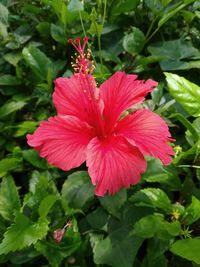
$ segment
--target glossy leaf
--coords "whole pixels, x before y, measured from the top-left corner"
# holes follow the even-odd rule
[[[191,115],[196,117],[200,115],[200,87],[184,78],[175,74],[169,73],[165,73],[166,78],[168,87],[171,95],[175,98],[177,102],[181,104],[186,111]]]
[[[123,46],[125,50],[129,53],[133,55],[140,53],[140,50],[141,52],[144,46],[145,38],[145,37],[142,31],[139,29],[133,26],[131,32],[125,35],[123,41]]]
[[[158,188],[146,188],[137,192],[132,196],[128,199],[131,201],[141,206],[146,206],[160,209],[167,213],[169,213],[171,210],[171,204],[170,200],[166,194],[165,192]]]

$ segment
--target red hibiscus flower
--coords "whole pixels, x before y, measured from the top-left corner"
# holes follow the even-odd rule
[[[74,42],[70,41],[79,53],[74,65],[75,73],[71,78],[59,78],[55,80],[55,90],[53,94],[53,102],[56,108],[58,115],[42,122],[33,135],[27,134],[28,144],[33,147],[39,152],[40,156],[46,158],[49,164],[51,164],[66,171],[79,166],[85,161],[87,165],[89,174],[93,183],[96,187],[95,194],[102,197],[107,191],[111,194],[113,194],[123,187],[126,188],[139,182],[141,175],[146,169],[145,155],[158,158],[166,165],[170,163],[171,159],[170,155],[174,155],[172,148],[167,143],[172,140],[166,123],[156,114],[147,109],[139,109],[122,118],[122,114],[142,102],[147,94],[153,90],[158,83],[152,80],[138,80],[136,75],[127,75],[123,72],[117,72],[98,88],[92,74],[93,66],[90,60],[90,50],[86,55],[84,52],[85,46],[88,41],[86,37],[82,46],[79,38]]]

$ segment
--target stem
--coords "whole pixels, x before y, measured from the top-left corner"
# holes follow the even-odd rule
[[[180,165],[177,167],[186,167],[191,168],[189,167],[194,168],[200,169],[200,166],[194,165]]]
[[[81,12],[79,9],[79,15],[82,28],[85,38],[87,36],[86,33],[85,28],[83,23],[82,14],[81,16]],[[94,56],[92,52],[90,43],[88,42],[87,44],[91,51],[91,55],[94,61],[94,62],[96,66],[96,61]]]
[[[147,33],[146,34],[145,39],[147,40],[154,25],[158,17],[157,16],[155,17],[154,18],[151,23],[149,28],[148,29]]]
[[[107,4],[107,0],[105,0],[104,5],[103,19],[102,22],[102,29],[103,29],[105,21],[106,11]]]

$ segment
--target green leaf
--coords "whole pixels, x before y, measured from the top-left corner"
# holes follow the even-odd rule
[[[4,59],[12,65],[16,67],[22,56],[21,53],[17,52],[10,52],[12,53],[8,53],[3,56]],[[10,81],[11,83],[11,80]]]
[[[137,222],[136,222],[134,226],[134,230],[132,233],[142,238],[148,238],[157,237],[161,239],[170,239],[170,237],[176,236],[180,234],[181,229],[181,225],[178,221],[169,223],[170,222],[165,221],[163,215],[159,214],[153,214],[155,215],[150,215],[142,218]]]
[[[58,199],[58,196],[54,195],[49,195],[43,199],[40,204],[39,208],[38,212],[39,210],[39,215],[40,217],[44,217],[45,218],[49,212],[50,210]]]
[[[48,165],[45,159],[44,159],[39,156],[37,151],[33,149],[29,149],[27,150],[23,150],[23,158],[34,166],[38,168],[45,169],[49,168],[48,167]]]
[[[144,46],[145,41],[145,37],[142,31],[139,29],[135,27],[132,27],[132,31],[124,36],[123,41],[123,46],[125,50],[129,53],[133,55],[138,54],[141,52]]]
[[[62,192],[62,198],[64,203],[66,202],[69,206],[70,207],[78,209],[83,208],[85,204],[89,201],[93,199],[94,195],[94,188],[91,183],[91,181],[86,171],[78,171],[70,175],[63,185]]]
[[[139,3],[139,0],[116,0],[118,1],[114,1],[111,7],[111,10],[110,11],[112,16],[120,15],[120,14],[131,11],[134,11],[137,7]]]
[[[21,100],[19,101],[10,101],[6,103],[0,107],[0,118],[2,118],[16,111],[21,109],[26,105],[26,101]]]
[[[167,213],[170,213],[171,211],[172,206],[170,200],[165,192],[158,188],[146,188],[137,192],[132,196],[128,199],[133,202],[140,206],[146,206],[160,209]]]
[[[22,52],[22,54],[27,64],[31,69],[36,76],[41,80],[39,81],[47,81],[48,79],[49,72],[53,73],[53,65],[51,60],[41,51],[37,48],[33,46],[29,46],[31,47],[25,47]]]
[[[11,176],[7,176],[9,177],[4,177],[1,183],[0,194],[0,212],[1,216],[5,218],[7,220],[12,220],[14,215],[13,214],[15,210],[19,210],[20,208],[20,201],[18,191],[13,179]]]
[[[16,129],[13,135],[15,137],[19,137],[25,135],[27,133],[33,133],[33,132],[38,124],[38,122],[32,121],[24,121],[20,123],[13,127]]]
[[[188,260],[193,261],[198,264],[200,264],[200,256],[199,252],[200,244],[200,239],[198,238],[195,238],[191,239],[185,239],[176,241],[172,246],[170,250],[173,253],[179,256]]]
[[[68,11],[72,12],[76,11],[80,11],[84,10],[83,4],[84,3],[79,0],[71,0],[69,3],[67,9],[68,7]]]
[[[20,80],[15,76],[10,75],[6,74],[1,76],[0,77],[0,85],[3,86],[9,86],[18,85],[22,84],[22,81]]]
[[[51,26],[51,35],[54,40],[60,43],[65,45],[67,41],[66,39],[66,35],[64,30],[63,27],[62,27],[58,25],[56,25],[52,23]]]
[[[3,241],[0,245],[0,255],[4,254],[8,254],[10,252],[22,249],[36,243],[37,241],[42,239],[46,236],[48,229],[48,221],[45,219],[39,219],[37,223],[33,222],[27,217],[19,212],[15,212],[15,222],[9,227],[4,235]]]
[[[148,50],[151,54],[151,55],[155,57],[160,58],[160,63],[159,63],[162,70],[166,71],[167,70],[176,70],[189,69],[194,67],[195,69],[195,64],[197,65],[199,61],[192,59],[196,56],[199,57],[199,51],[195,48],[193,46],[191,42],[180,39],[176,39],[176,40],[157,42],[148,46]],[[189,62],[188,61],[188,60],[194,60]]]
[[[144,213],[141,213],[139,209],[132,206],[126,206],[121,213],[121,219],[115,219],[111,218],[108,224],[108,228],[109,234],[103,241],[101,236],[95,240],[93,238],[93,246],[92,244],[94,256],[94,262],[97,264],[103,264],[110,265],[114,267],[120,267],[124,266],[128,267],[132,267],[136,255],[143,241],[140,237],[134,236],[129,235],[131,228],[132,230],[132,225],[137,218],[140,218],[146,211],[143,210]]]
[[[99,199],[101,204],[104,208],[106,210],[111,214],[116,217],[120,217],[121,212],[120,209],[125,203],[127,200],[127,191],[124,189],[122,189],[114,195],[110,196],[111,195],[107,195],[103,197],[100,197]]]
[[[88,223],[92,226],[91,227],[96,229],[100,229],[107,223],[108,215],[102,207],[98,207],[97,209],[87,215],[87,219]]]
[[[156,160],[156,159],[151,158],[147,160],[148,164],[148,167],[146,171],[142,176],[145,181],[150,182],[163,182],[168,180],[169,174],[164,168],[160,160]]]
[[[9,12],[6,6],[1,3],[0,4],[0,22],[6,25],[8,24],[8,18]]]
[[[16,158],[4,158],[6,159],[2,159],[0,162],[0,174],[2,173],[6,173],[10,171],[14,170],[18,168],[21,161],[20,159]]]
[[[200,116],[200,87],[184,78],[175,74],[169,73],[165,73],[166,78],[168,87],[171,95],[175,98],[177,102],[181,104],[186,111],[191,115],[196,117]]]
[[[191,224],[196,221],[200,218],[200,200],[193,196],[192,197],[192,201],[190,205],[186,208],[183,218],[182,218],[185,224]]]

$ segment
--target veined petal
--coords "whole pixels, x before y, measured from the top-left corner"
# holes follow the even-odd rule
[[[152,91],[157,84],[157,82],[150,80],[145,81],[141,80],[136,80],[137,76],[135,75],[127,75],[123,72],[117,72],[112,76],[100,86],[100,95],[103,100],[104,104],[104,110],[103,114],[104,114],[105,123],[110,130],[113,127],[116,121],[124,111],[133,107],[133,106],[142,102],[147,94]]]
[[[168,129],[168,127],[164,120],[159,117],[158,115],[146,109],[140,109],[125,117],[124,119],[120,120],[116,129],[117,134],[119,134],[127,138],[131,143],[136,145],[144,155],[153,156],[156,158],[158,158],[166,165],[170,163],[172,159],[171,159],[170,155],[174,155],[171,145],[170,147],[167,142],[171,141],[171,135]]]
[[[84,76],[79,74],[75,74],[70,78],[59,78],[55,80],[55,90],[53,94],[53,102],[59,115],[70,115],[78,117],[80,119],[88,122],[88,118],[89,116],[88,112],[88,108],[91,108],[91,94],[97,94],[97,92],[94,92],[96,88],[95,87],[95,82],[94,78],[90,75]]]
[[[111,194],[113,194],[122,188],[128,188],[130,185],[139,183],[140,178],[140,174],[146,170],[146,162],[143,156],[139,150],[135,147],[128,143],[126,139],[120,136],[113,136],[106,140],[101,140],[97,137],[91,140],[88,146],[87,151],[86,163],[88,167],[88,171],[94,185],[96,185],[96,189],[95,193],[99,196],[103,196],[107,191]]]
[[[28,134],[27,137],[29,145],[33,147],[39,152],[40,156],[46,158],[49,164],[53,165],[64,170],[68,170],[79,166],[85,161],[86,157],[86,148],[90,140],[94,137],[94,133],[92,128],[85,122],[81,122],[78,118],[71,116],[56,116],[54,117],[50,117],[48,121],[43,121],[37,129],[33,135]]]

